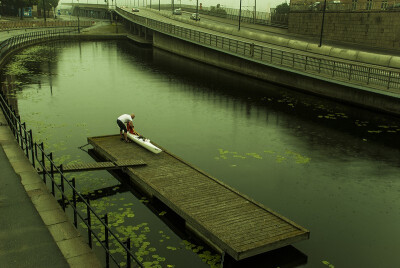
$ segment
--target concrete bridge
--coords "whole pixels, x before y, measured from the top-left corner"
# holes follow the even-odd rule
[[[127,7],[112,7],[108,9],[106,5],[92,7],[96,5],[80,5],[78,10],[76,4],[72,4],[75,15],[86,16],[90,14],[94,17],[103,17],[109,14],[109,18],[125,25],[129,32],[156,47],[189,58],[256,78],[279,84],[307,92],[368,108],[398,115],[400,114],[400,57],[376,49],[355,47],[350,45],[324,45],[319,47],[315,40],[301,36],[288,35],[283,33],[284,29],[280,29],[259,25],[253,25],[247,29],[244,23],[240,32],[234,22],[225,19],[201,15],[201,21],[190,20],[190,13],[184,13],[180,15],[173,15],[171,11],[145,8],[141,8],[139,12],[133,12]]]
[[[149,10],[142,10],[138,13],[133,13],[124,8],[117,8],[111,12],[105,9],[96,11],[106,14],[112,14],[111,18],[123,23],[136,38],[150,42],[156,47],[200,61],[255,77],[314,93],[388,112],[399,114],[399,73],[398,58],[394,56],[330,47],[316,48],[313,44],[298,40],[280,38],[275,36],[267,37],[250,31],[240,32],[229,27],[223,27],[196,21],[190,21],[187,15],[177,18],[167,13]],[[90,7],[86,7],[84,13],[89,14],[95,13]]]

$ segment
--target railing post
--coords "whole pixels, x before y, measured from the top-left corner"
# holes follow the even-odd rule
[[[307,68],[308,60],[308,56],[306,56],[305,68],[304,69],[306,72]]]
[[[127,256],[127,260],[126,258],[127,263],[127,267],[131,268],[129,267],[131,267],[131,260],[130,253],[131,245],[131,241],[129,237],[128,236],[126,243],[127,243],[127,247],[128,251],[126,252]]]
[[[66,205],[65,207],[65,196],[64,198],[65,189],[64,182],[65,178],[62,172],[61,174],[60,172],[61,186],[62,207],[65,212]]]
[[[44,145],[43,141],[40,145],[42,153],[41,152],[42,156],[42,160],[43,176],[43,180],[46,185],[46,169],[45,158],[44,149]]]
[[[35,162],[34,144],[33,142],[32,129],[29,132],[30,140],[29,138],[30,143],[31,153],[32,160],[32,164],[34,168],[36,167]]]
[[[19,144],[19,139],[20,139],[18,131],[18,120],[19,116],[16,116],[14,111],[12,108],[11,113],[12,118],[14,118],[14,124],[13,124],[14,126],[13,131],[15,136],[16,136],[18,142]]]
[[[87,198],[87,217],[88,233],[88,242],[91,249],[92,247],[92,238],[91,223],[91,219],[90,204],[90,200],[91,199]]]
[[[333,62],[333,68],[332,77],[336,76],[335,75],[336,62]]]
[[[53,155],[52,151],[49,155],[50,159],[50,168],[51,184],[51,191],[53,195],[54,197],[55,195],[55,190],[54,183],[55,185],[54,178],[54,170],[53,159]]]
[[[353,66],[351,63],[349,73],[349,80],[351,80],[352,70]]]
[[[109,262],[110,264],[109,258],[110,254],[109,253],[109,238],[108,221],[108,214],[106,214],[104,215],[105,229],[105,238],[104,243],[105,241],[106,255],[106,268],[109,268]]]
[[[318,73],[321,73],[321,59],[319,59]]]
[[[75,178],[72,178],[71,182],[73,187],[72,192],[73,203],[74,209],[73,208],[74,218],[74,225],[76,229],[77,227],[77,206],[76,193],[75,188],[76,190],[76,183]]]
[[[19,134],[20,140],[19,144],[20,142],[20,147],[21,147],[23,151],[24,149],[24,138],[22,133],[23,133],[22,129],[23,130],[22,126],[23,128],[23,122],[22,124],[19,116],[19,125],[18,123],[19,127]]]
[[[28,144],[27,133],[26,126],[26,122],[24,122],[24,142],[26,155],[29,160],[29,151]]]
[[[271,47],[270,52],[270,63],[274,62],[273,61],[273,50]]]
[[[392,71],[390,71],[389,74],[388,82],[387,89],[391,88],[390,87],[391,79]]]

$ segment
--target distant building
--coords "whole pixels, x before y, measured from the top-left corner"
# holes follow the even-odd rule
[[[347,11],[384,10],[400,10],[400,5],[399,1],[389,0],[326,0],[327,5],[326,9],[329,10]],[[291,0],[290,3],[294,10],[302,10],[319,11],[323,9],[324,0]]]

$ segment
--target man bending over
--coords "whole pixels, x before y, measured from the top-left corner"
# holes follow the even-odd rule
[[[133,128],[133,121],[132,121],[135,117],[135,115],[134,114],[128,115],[130,114],[124,114],[120,116],[119,116],[117,120],[117,123],[120,129],[120,134],[121,140],[127,142],[127,143],[132,142],[127,139],[127,128],[125,125],[125,124],[129,124],[129,126]],[[123,136],[122,134],[123,132]]]

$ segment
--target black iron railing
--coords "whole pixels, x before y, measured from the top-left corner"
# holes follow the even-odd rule
[[[110,237],[113,237],[123,249],[126,260],[126,267],[132,267],[132,261],[139,267],[144,267],[137,258],[131,251],[131,242],[129,237],[126,241],[121,241],[117,236],[110,228],[108,224],[108,213],[103,216],[99,216],[90,205],[90,200],[83,197],[77,189],[75,179],[69,180],[64,175],[62,165],[57,166],[54,161],[52,152],[48,154],[45,151],[43,142],[39,144],[34,141],[31,129],[27,131],[26,123],[21,121],[20,117],[12,107],[4,93],[0,89],[0,107],[13,134],[16,140],[28,159],[34,167],[40,169],[42,174],[45,185],[49,178],[51,185],[51,193],[55,196],[57,190],[61,195],[61,205],[64,212],[68,204],[73,210],[74,225],[77,229],[79,218],[88,229],[88,243],[91,249],[93,246],[93,237],[98,241],[105,252],[105,266],[110,267],[110,261],[114,262],[117,267],[122,267],[110,250]],[[101,240],[98,234],[92,229],[92,220],[95,220],[103,226],[105,239]],[[78,201],[86,207],[85,215],[78,211],[77,205]],[[66,195],[66,189],[72,191],[72,198]],[[60,184],[55,181],[59,176]]]
[[[76,32],[78,30],[75,28],[63,28],[59,29],[55,29],[38,31],[33,31],[25,34],[17,35],[5,40],[0,43],[0,59],[10,51],[17,49],[23,46],[29,45],[37,42],[58,39]]]
[[[0,31],[15,29],[40,28],[61,27],[75,27],[75,29],[78,25],[78,21],[65,20],[61,21],[59,20],[53,21],[49,21],[27,20],[19,20],[17,21],[6,21],[0,22]],[[80,27],[85,27],[90,26],[94,23],[91,21],[79,21]]]

